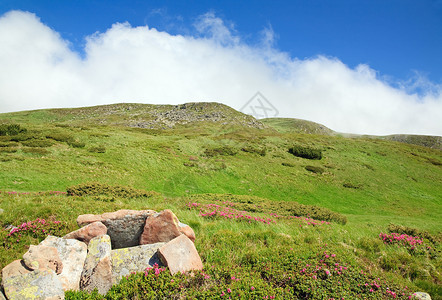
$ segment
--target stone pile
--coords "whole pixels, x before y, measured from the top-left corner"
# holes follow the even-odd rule
[[[79,290],[92,291],[96,288],[100,294],[104,294],[123,277],[135,272],[142,272],[147,268],[157,264],[161,266],[167,266],[172,274],[194,270],[201,270],[203,266],[198,253],[194,245],[195,237],[194,231],[188,225],[181,223],[172,211],[166,210],[158,213],[151,210],[136,211],[132,210],[120,210],[120,211],[98,215],[80,215],[77,219],[77,223],[81,228],[62,237],[49,236],[38,245],[31,245],[21,260],[16,260],[2,269],[2,284],[7,300],[24,299],[64,299],[64,292],[68,290]],[[5,298],[0,290],[0,300]]]

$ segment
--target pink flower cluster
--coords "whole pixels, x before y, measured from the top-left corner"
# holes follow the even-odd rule
[[[157,276],[162,272],[166,270],[166,268],[160,268],[158,264],[156,263],[151,267],[149,267],[145,269],[145,273],[144,271],[145,276],[148,276],[149,273],[152,269],[154,272],[155,276]]]
[[[43,226],[47,224],[46,220],[38,218],[33,221],[29,221],[25,223],[23,223],[17,227],[15,227],[9,232],[8,236],[12,236],[16,233],[18,233],[30,230],[34,232],[34,233],[39,230],[43,231],[41,232],[46,234],[46,230],[40,226],[38,225],[43,225]],[[62,222],[58,221],[54,221],[51,223],[55,224],[59,224]]]
[[[417,246],[422,245],[423,241],[420,237],[416,236],[417,237],[410,236],[406,234],[392,233],[388,234],[380,233],[378,238],[382,239],[385,244],[389,244],[390,245],[394,244],[401,245],[405,247],[409,248],[413,251]]]
[[[315,226],[326,225],[331,225],[331,223],[326,221],[321,221],[313,219],[308,217],[294,216],[290,216],[287,218],[292,219],[296,219],[301,221],[307,225]],[[299,226],[302,227],[302,224]]]
[[[249,223],[254,222],[258,222],[268,224],[277,223],[273,219],[254,216],[249,215],[244,211],[240,211],[228,206],[223,206],[215,204],[202,204],[193,202],[187,205],[189,209],[199,209],[200,213],[200,216],[205,217],[219,217],[227,219],[242,220],[248,221]]]

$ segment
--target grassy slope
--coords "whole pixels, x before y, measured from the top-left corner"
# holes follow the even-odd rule
[[[76,200],[64,206],[64,197],[53,197],[51,205],[45,203],[44,197],[21,196],[0,198],[0,205],[5,211],[1,225],[29,220],[41,216],[55,215],[69,222],[71,229],[75,225],[73,221],[78,213],[110,211],[122,207],[135,209],[148,207],[156,209],[173,208],[184,221],[194,224],[201,239],[199,247],[206,262],[219,262],[233,251],[210,240],[212,233],[231,247],[234,247],[220,236],[227,231],[234,241],[238,230],[256,231],[244,225],[232,225],[224,221],[215,225],[184,209],[181,197],[191,194],[214,193],[227,193],[258,196],[272,200],[294,201],[322,206],[347,215],[349,222],[346,226],[336,225],[332,232],[299,232],[288,224],[275,227],[270,235],[281,233],[299,237],[299,243],[308,236],[336,243],[345,243],[357,248],[360,240],[369,237],[376,237],[390,222],[439,233],[442,223],[440,219],[442,191],[442,156],[440,151],[396,142],[370,139],[352,139],[335,136],[313,135],[298,133],[279,133],[272,129],[259,129],[237,126],[224,126],[211,122],[184,125],[174,129],[162,130],[107,126],[93,126],[82,110],[79,116],[49,110],[0,115],[0,119],[19,122],[37,136],[55,132],[66,134],[87,145],[83,148],[75,148],[61,141],[48,149],[50,153],[42,155],[25,153],[19,144],[17,153],[0,153],[0,191],[21,191],[65,190],[67,186],[92,181],[133,186],[162,193],[168,200],[144,201],[121,200],[116,202],[93,204]],[[227,145],[240,149],[244,147],[267,148],[266,156],[240,151],[234,156],[205,157],[204,152],[207,148]],[[323,160],[313,161],[295,157],[286,151],[293,143],[323,149]],[[326,170],[322,175],[305,170],[306,165],[318,166]],[[105,153],[90,152],[89,148],[101,145],[107,149]],[[209,255],[211,246],[219,250],[214,257]],[[376,261],[381,254],[364,254]],[[347,189],[344,185],[356,187]]]

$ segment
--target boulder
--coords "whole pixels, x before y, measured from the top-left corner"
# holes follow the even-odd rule
[[[179,272],[187,272],[193,270],[203,270],[203,265],[201,259],[194,244],[187,236],[183,234],[167,243],[158,250],[158,254],[160,259],[164,265],[168,266],[170,271],[172,275]]]
[[[184,233],[192,240],[195,241],[195,235],[192,229],[187,225],[179,222],[179,221],[175,214],[171,210],[167,209],[163,211],[158,213],[157,213],[146,219],[143,232],[140,237],[139,245],[147,244],[151,244],[161,242],[168,242]]]
[[[5,266],[2,270],[2,279],[3,281],[8,278],[11,277],[22,275],[32,272],[32,270],[26,267],[26,266],[22,260],[16,260]]]
[[[6,299],[2,291],[0,289],[0,300],[6,300]]]
[[[40,243],[40,245],[48,246],[56,248],[61,259],[63,266],[63,270],[58,276],[62,284],[63,290],[79,290],[79,283],[84,263],[87,253],[87,248],[86,244],[77,240],[71,239],[65,239],[52,236],[48,236],[45,240]]]
[[[6,296],[8,300],[26,300],[31,299],[40,300],[49,300],[64,299],[64,293],[61,282],[55,272],[50,269],[45,269],[43,270],[36,270],[32,272],[7,278],[3,280],[3,285]]]
[[[415,292],[411,297],[411,299],[427,300],[431,300],[431,299],[430,295],[424,292]]]
[[[35,270],[51,269],[57,274],[62,273],[63,265],[58,253],[57,249],[54,247],[45,246],[41,245],[36,246],[31,244],[29,249],[23,256],[23,261],[26,266],[30,269]]]
[[[80,289],[91,292],[96,288],[100,294],[105,295],[112,286],[112,274],[111,251],[111,241],[109,235],[103,235],[91,239],[88,246],[88,253],[84,265],[80,281]]]
[[[0,214],[3,214],[4,212],[4,210],[0,208]],[[1,299],[1,298],[0,297],[0,299]]]
[[[89,224],[77,230],[67,234],[62,238],[69,239],[75,239],[83,242],[87,245],[91,239],[95,238],[95,237],[107,234],[107,227],[101,222],[97,221]]]
[[[88,214],[86,215],[80,215],[77,219],[78,226],[83,226],[95,222],[101,222],[108,228],[107,234],[111,237],[112,248],[116,249],[137,246],[139,243],[140,236],[143,230],[146,219],[157,212],[150,210],[143,210],[139,211],[135,210],[119,210],[119,211],[97,215]]]
[[[112,280],[113,284],[117,284],[121,279],[124,276],[130,275],[133,272],[143,272],[146,268],[151,267],[156,263],[162,265],[157,254],[157,250],[166,243],[157,243],[153,244],[142,245],[134,247],[117,249],[111,251],[113,269],[112,270]]]

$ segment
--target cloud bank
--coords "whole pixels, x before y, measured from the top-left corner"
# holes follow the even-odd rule
[[[59,107],[74,107],[126,102],[165,104],[177,104],[186,102],[209,101],[221,102],[240,110],[256,92],[260,91],[278,111],[280,117],[292,117],[310,120],[321,123],[337,131],[367,134],[382,134],[405,133],[442,135],[442,86],[428,81],[420,77],[408,82],[391,82],[382,78],[366,64],[351,69],[337,58],[320,56],[302,60],[294,58],[274,47],[274,34],[271,26],[262,31],[262,40],[254,45],[244,43],[231,25],[226,25],[223,20],[210,13],[200,16],[195,24],[197,35],[172,35],[147,26],[133,27],[127,23],[117,23],[105,32],[92,34],[86,38],[85,55],[80,57],[59,34],[44,24],[31,12],[11,11],[0,17],[0,112]]]

